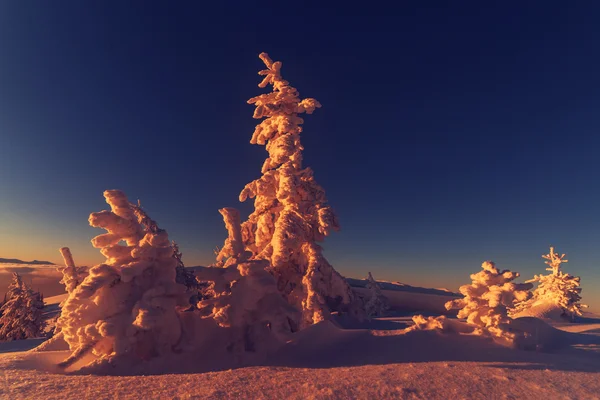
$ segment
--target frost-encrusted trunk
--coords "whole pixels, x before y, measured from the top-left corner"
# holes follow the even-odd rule
[[[471,274],[472,284],[461,286],[459,290],[464,298],[451,301],[444,306],[448,309],[459,309],[458,318],[466,318],[468,323],[475,326],[475,334],[495,336],[513,342],[516,334],[510,332],[509,325],[511,320],[508,315],[508,311],[516,302],[525,300],[529,298],[532,285],[527,283],[522,284],[512,283],[513,280],[519,277],[519,273],[507,270],[499,271],[493,262],[487,261],[482,264],[483,270],[476,274]]]
[[[321,105],[313,98],[300,99],[296,89],[280,76],[281,62],[273,62],[265,52],[259,56],[268,68],[258,73],[265,77],[258,87],[273,86],[273,92],[250,99],[248,103],[255,105],[254,119],[265,118],[256,128],[251,140],[252,144],[265,145],[269,155],[262,167],[262,177],[246,185],[240,195],[240,201],[245,201],[248,197],[255,198],[254,204],[255,210],[242,225],[243,240],[245,249],[251,251],[253,259],[262,259],[270,261],[270,270],[277,280],[278,287],[290,303],[302,311],[301,327],[329,318],[332,310],[343,311],[360,318],[365,314],[362,306],[343,277],[327,262],[318,243],[330,232],[340,230],[334,210],[328,205],[324,190],[316,183],[311,169],[302,167],[302,146],[300,141],[303,119],[298,116],[303,113],[310,114]]]
[[[581,297],[580,278],[561,271],[561,264],[569,261],[564,259],[565,254],[560,255],[554,251],[554,247],[550,247],[550,252],[546,255],[541,256],[546,260],[545,263],[550,267],[546,269],[552,273],[548,275],[535,275],[533,279],[526,281],[530,283],[538,282],[538,287],[534,290],[531,298],[517,304],[513,310],[511,310],[511,315],[518,316],[527,316],[531,312],[535,312],[534,308],[548,305],[553,306],[561,310],[562,315],[572,319],[582,315],[582,309],[588,306],[580,303]]]
[[[87,276],[88,272],[86,267],[77,267],[73,259],[72,253],[68,247],[64,247],[60,249],[60,252],[63,257],[65,263],[65,267],[58,268],[63,275],[63,277],[60,283],[64,284],[66,289],[67,293],[71,293],[85,278]]]
[[[76,287],[80,285],[88,274],[88,267],[76,266],[71,252],[68,247],[64,247],[59,250],[63,258],[65,266],[56,268],[62,273],[62,278],[60,282],[65,286],[65,290],[70,294],[74,291]],[[59,325],[55,324],[54,329],[52,333],[52,337],[40,347],[40,351],[46,348],[50,348],[60,342],[64,342],[64,336]],[[67,300],[65,299],[60,303],[59,307],[62,308]]]
[[[111,210],[91,214],[89,220],[91,226],[107,229],[107,233],[95,237],[91,242],[107,258],[106,262],[90,269],[87,277],[71,291],[63,307],[57,324],[74,354],[63,365],[68,366],[91,350],[102,361],[124,356],[133,359],[146,359],[169,352],[177,345],[181,332],[176,308],[183,300],[183,286],[175,283],[175,270],[176,262],[166,231],[160,229],[129,202],[124,194],[116,189],[103,192],[107,202],[111,206]]]

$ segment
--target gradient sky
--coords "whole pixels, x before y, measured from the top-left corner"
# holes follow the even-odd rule
[[[215,260],[212,251],[227,235],[217,208],[234,205],[247,215],[252,204],[240,204],[236,198],[246,183],[258,177],[266,153],[264,147],[248,144],[256,122],[246,100],[264,91],[258,88],[261,51],[283,62],[283,74],[304,96],[317,98],[324,106],[304,121],[305,166],[311,166],[341,219],[342,231],[324,242],[325,254],[335,267],[348,276],[364,276],[370,269],[376,278],[456,290],[487,258],[528,278],[545,270],[541,257],[551,244],[569,255],[566,270],[582,277],[584,300],[600,311],[598,250],[600,241],[600,112],[599,8],[579,8],[583,3],[539,2],[537,7],[517,3],[492,6],[479,2],[424,7],[413,3],[386,10],[350,9],[315,9],[299,2],[273,7],[266,3],[228,2],[227,9],[208,9],[204,2],[154,2],[0,1],[0,257],[60,261],[59,246],[70,246],[79,264],[100,263],[103,258],[89,243],[90,238],[103,231],[88,227],[88,213],[104,209],[103,189],[119,188],[138,200],[181,247],[186,265],[208,264]]]

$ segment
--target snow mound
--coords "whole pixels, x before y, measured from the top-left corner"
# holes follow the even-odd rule
[[[514,318],[532,317],[544,320],[549,320],[559,322],[569,321],[570,317],[565,314],[561,306],[548,299],[542,299],[533,303],[527,308],[511,316]]]
[[[559,330],[553,327],[546,322],[538,318],[530,317],[523,317],[512,320],[509,326],[509,331],[516,335],[513,347],[525,350],[542,350],[547,351],[565,347],[578,341],[579,337],[575,334]]]
[[[54,296],[44,298],[46,307],[55,305],[57,306],[67,299],[68,297],[68,293],[65,293]]]

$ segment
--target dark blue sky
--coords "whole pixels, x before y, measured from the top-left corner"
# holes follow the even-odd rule
[[[594,253],[600,242],[600,164],[598,160],[600,117],[600,46],[599,9],[561,1],[489,6],[488,2],[462,2],[461,6],[408,4],[394,9],[318,9],[299,2],[273,7],[267,3],[229,2],[227,9],[210,9],[201,2],[29,2],[0,2],[0,257],[61,259],[56,248],[67,244],[82,262],[98,262],[103,258],[87,243],[99,231],[86,226],[88,213],[104,208],[102,190],[119,187],[133,199],[137,199],[182,247],[187,265],[211,263],[213,246],[220,245],[226,234],[217,208],[228,206],[240,207],[246,216],[252,204],[241,205],[236,198],[245,184],[259,176],[266,149],[248,144],[255,124],[247,99],[260,94],[257,55],[264,50],[283,63],[283,74],[304,96],[317,98],[324,107],[304,120],[305,165],[312,167],[339,215],[343,230],[325,241],[326,256],[343,273],[356,276],[370,270],[380,278],[455,288],[487,258],[529,277],[544,270],[540,256],[551,243],[570,256],[567,270],[582,277],[585,296],[600,304],[600,273]]]

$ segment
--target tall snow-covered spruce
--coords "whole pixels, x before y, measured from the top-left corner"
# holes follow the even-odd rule
[[[310,114],[322,105],[313,98],[300,99],[298,91],[281,77],[281,62],[273,62],[266,53],[261,53],[260,58],[268,68],[259,72],[264,78],[260,84],[260,89],[272,84],[273,92],[251,98],[248,102],[256,107],[253,117],[264,121],[257,125],[251,140],[252,144],[265,145],[269,155],[262,167],[262,176],[244,187],[240,195],[240,202],[254,197],[254,211],[242,225],[242,238],[245,249],[251,251],[253,259],[262,259],[270,261],[270,270],[277,280],[277,285],[289,303],[302,310],[300,328],[330,318],[331,311],[345,312],[359,318],[364,317],[364,308],[345,280],[326,260],[319,245],[330,232],[339,230],[338,220],[333,210],[328,204],[323,188],[315,182],[312,169],[302,167],[302,145],[300,139],[303,120],[299,115],[303,113]]]
[[[57,325],[73,353],[61,366],[69,366],[91,351],[98,357],[96,362],[103,362],[123,357],[130,359],[145,359],[171,352],[181,338],[180,322],[176,310],[176,305],[185,305],[184,286],[176,283],[176,260],[167,234],[135,206],[129,203],[124,193],[117,190],[104,191],[104,196],[112,211],[103,211],[91,214],[89,220],[90,226],[103,228],[108,232],[92,238],[92,244],[107,258],[105,262],[91,268],[86,278],[69,293]]]
[[[581,297],[580,278],[561,271],[561,264],[569,261],[565,259],[565,254],[560,255],[554,251],[554,247],[550,247],[549,253],[541,257],[546,260],[545,263],[550,266],[545,269],[552,272],[548,275],[535,275],[534,278],[528,281],[530,283],[538,283],[531,298],[517,304],[511,314],[516,317],[532,315],[551,317],[552,309],[556,309],[560,311],[561,316],[573,319],[577,316],[582,316],[582,309],[588,307],[580,303]]]

